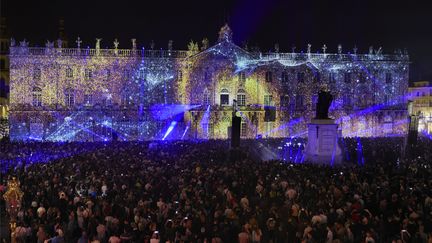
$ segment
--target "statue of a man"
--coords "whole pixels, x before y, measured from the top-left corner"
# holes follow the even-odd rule
[[[318,93],[318,101],[316,107],[316,119],[329,119],[328,115],[328,111],[332,102],[333,98],[333,97],[330,92],[323,89]]]
[[[57,39],[57,48],[62,48],[62,41],[59,37],[59,39]]]
[[[113,43],[114,45],[115,50],[116,49],[118,49],[119,43],[119,42],[116,37]]]
[[[96,38],[96,43],[95,47],[96,49],[100,49],[100,43],[102,39],[103,38]]]

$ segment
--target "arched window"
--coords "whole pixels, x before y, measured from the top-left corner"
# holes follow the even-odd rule
[[[42,89],[38,87],[34,87],[32,91],[32,93],[33,103],[32,101],[33,106],[37,106],[38,107],[42,106]]]
[[[69,78],[73,78],[73,69],[69,67],[66,69],[66,77]]]
[[[65,92],[65,105],[69,107],[70,107],[74,106],[75,102],[74,91],[73,89],[66,89]]]
[[[237,105],[240,106],[245,106],[246,104],[246,94],[245,90],[241,89],[239,89],[237,93]]]
[[[220,93],[220,104],[223,105],[229,105],[229,91],[226,89],[222,89]]]
[[[273,73],[271,71],[267,71],[265,74],[265,78],[266,82],[272,82],[273,78]]]

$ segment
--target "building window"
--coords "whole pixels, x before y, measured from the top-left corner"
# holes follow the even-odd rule
[[[312,109],[314,109],[315,111],[316,107],[318,100],[318,95],[312,95]]]
[[[349,107],[351,107],[352,106],[351,101],[351,95],[347,94],[343,96],[343,102],[344,106]]]
[[[304,72],[301,72],[297,73],[297,79],[298,83],[304,83],[305,72],[304,74]]]
[[[125,69],[123,75],[124,79],[130,79],[131,75],[131,70],[127,69]]]
[[[204,135],[203,133],[203,135],[208,139],[210,139],[214,137],[214,127],[213,123],[206,123],[202,124],[202,126]]]
[[[244,122],[241,123],[241,127],[240,136],[242,137],[246,137],[247,135],[247,124]]]
[[[34,87],[36,88],[33,88],[32,94],[33,102],[32,101],[33,106],[37,106],[38,107],[42,106],[42,89],[38,87]]]
[[[272,135],[273,129],[273,122],[264,122],[265,130],[265,136],[267,137]]]
[[[183,79],[182,71],[177,71],[177,80],[182,81]]]
[[[272,95],[264,95],[264,105],[265,107],[272,106],[273,101],[272,100]]]
[[[86,70],[85,68],[85,79],[90,80],[88,79],[92,79],[93,75],[93,74],[92,70],[87,68]]]
[[[66,70],[66,77],[69,78],[73,78],[73,69],[68,67]]]
[[[265,78],[266,82],[272,82],[273,76],[273,75],[271,71],[267,71],[265,74]]]
[[[284,72],[281,73],[281,82],[283,86],[288,85],[289,80],[288,75],[288,73],[284,71]]]
[[[125,92],[126,93],[122,93],[121,98],[121,104],[122,106],[126,106],[130,104],[130,102],[129,95]]]
[[[290,99],[288,95],[284,95],[280,97],[280,106],[283,107],[289,107],[290,101]]]
[[[344,76],[344,82],[347,83],[351,83],[351,73],[345,73]]]
[[[67,89],[65,92],[65,105],[69,107],[70,107],[74,106],[75,102],[75,100],[74,93],[72,89]]]
[[[391,84],[392,82],[392,74],[390,73],[386,73],[386,82],[387,84]]]
[[[318,71],[314,73],[314,81],[318,83],[320,82],[320,77],[321,79],[320,74]]]
[[[302,95],[297,95],[296,98],[296,105],[297,109],[299,109],[303,108],[304,104],[304,96]]]
[[[204,81],[208,81],[212,78],[210,78],[211,76],[208,68],[207,67],[204,73]]]
[[[210,105],[211,101],[210,103],[210,93],[207,89],[204,91],[203,98],[203,105],[207,106]]]
[[[364,73],[360,73],[359,76],[359,82],[361,83],[365,83],[366,81],[366,77]]]
[[[41,76],[41,69],[37,67],[35,69],[34,67],[33,74],[33,78],[36,80],[40,80]]]
[[[220,97],[220,101],[221,105],[229,105],[229,91],[226,89],[222,89],[221,92]]]
[[[329,75],[329,83],[335,83],[336,81],[336,74],[334,72],[330,72]]]
[[[243,83],[246,81],[245,72],[240,72],[239,75],[239,81]]]
[[[139,72],[139,78],[143,80],[145,80],[146,75],[145,74],[145,70],[144,69],[140,69]]]
[[[245,94],[238,94],[237,97],[237,105],[240,106],[245,106]]]
[[[111,77],[111,70],[110,69],[106,69],[106,78],[108,81]]]
[[[246,98],[245,91],[243,89],[239,89],[237,93],[237,105],[240,106],[245,106],[246,104]]]
[[[84,104],[87,105],[91,105],[92,103],[92,95],[90,94],[85,94],[84,97]]]

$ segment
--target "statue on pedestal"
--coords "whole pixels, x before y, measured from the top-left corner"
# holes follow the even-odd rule
[[[96,38],[96,43],[95,47],[98,51],[100,48],[100,43],[102,39],[103,38]]]
[[[78,35],[76,42],[78,50],[79,48],[80,50],[80,46],[82,42],[79,36]]]
[[[135,50],[137,49],[136,43],[136,39],[134,37],[132,40],[131,38],[132,45],[132,49]]]
[[[329,119],[328,115],[328,111],[330,106],[333,99],[333,97],[329,91],[322,89],[318,94],[318,101],[316,105],[316,119]]]
[[[119,42],[116,37],[113,43],[114,45],[115,50],[116,49],[117,51],[119,44]]]
[[[318,101],[316,107],[316,116],[308,125],[308,141],[305,153],[305,161],[314,163],[334,165],[342,162],[342,155],[340,146],[338,144],[338,124],[336,124],[334,119],[329,118],[328,114],[331,103],[332,103],[333,97],[329,91],[324,87],[318,92]]]

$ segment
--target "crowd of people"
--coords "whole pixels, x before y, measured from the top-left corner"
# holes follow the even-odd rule
[[[0,194],[4,193],[7,180],[14,175],[20,180],[20,187],[24,194],[22,205],[17,217],[16,235],[19,242],[192,242],[272,242],[364,242],[368,243],[389,242],[432,242],[432,172],[431,155],[432,141],[427,139],[419,141],[418,157],[408,160],[400,158],[399,141],[391,138],[362,139],[362,155],[366,158],[364,163],[349,162],[337,167],[299,163],[289,163],[279,160],[263,162],[252,158],[247,148],[243,148],[243,153],[232,161],[228,152],[229,145],[227,141],[116,142],[102,143],[2,143],[0,153],[1,169]],[[346,139],[345,146],[352,157],[358,157],[359,139]],[[5,242],[8,235],[3,235]]]

